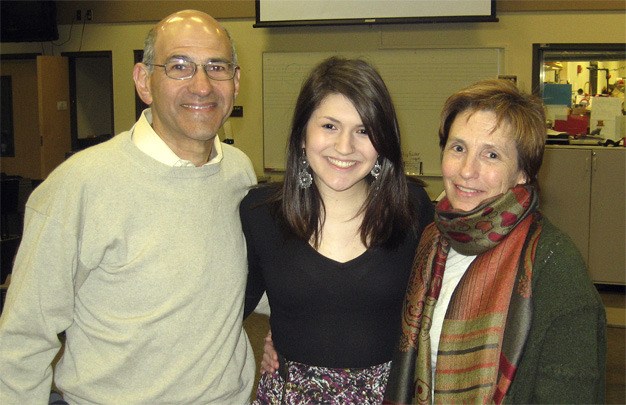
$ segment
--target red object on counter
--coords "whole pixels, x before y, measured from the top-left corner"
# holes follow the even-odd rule
[[[588,134],[589,124],[589,117],[585,115],[569,115],[566,120],[555,120],[554,125],[554,129],[555,131],[568,133],[570,135],[575,135]]]

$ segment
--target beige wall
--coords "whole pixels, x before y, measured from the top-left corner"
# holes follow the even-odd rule
[[[242,72],[241,92],[236,104],[244,106],[244,118],[231,118],[231,123],[236,145],[250,156],[258,175],[263,175],[262,100],[262,52],[372,50],[396,48],[489,47],[505,47],[504,74],[518,75],[518,83],[523,90],[531,91],[532,43],[626,43],[626,26],[623,11],[575,12],[551,11],[546,12],[523,12],[499,13],[497,23],[458,23],[361,26],[341,27],[253,28],[254,19],[230,19],[222,21],[236,41]],[[134,123],[134,90],[131,74],[133,63],[133,49],[141,49],[144,37],[151,24],[87,24],[81,40],[79,27],[75,26],[70,40],[64,45],[54,48],[54,53],[84,51],[111,50],[113,55],[114,99],[115,131],[119,132],[128,128]],[[1,44],[1,52],[41,52],[40,44]],[[63,24],[59,29],[61,43],[69,38],[69,26]],[[433,186],[430,194],[438,192],[440,183],[435,179],[427,179]]]
[[[150,7],[146,7],[145,0],[112,0],[65,0],[57,3],[57,19],[60,24],[70,24],[76,17],[76,13],[79,9],[83,15],[88,10],[92,11],[92,22],[97,23],[121,23],[155,21],[160,20],[164,14],[168,14],[181,9],[197,9],[208,13],[217,18],[255,18],[255,0],[206,0],[196,1],[190,0],[168,1],[150,1]],[[623,0],[523,0],[496,0],[497,13],[533,11],[573,11],[626,10],[626,5]]]

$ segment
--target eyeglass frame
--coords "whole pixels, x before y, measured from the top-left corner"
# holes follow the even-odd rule
[[[198,70],[198,67],[202,67],[205,72],[210,79],[218,81],[225,81],[232,80],[235,76],[238,69],[240,69],[240,66],[232,62],[218,61],[210,61],[204,64],[199,64],[193,61],[184,59],[174,59],[169,61],[164,64],[143,63],[148,66],[153,66],[160,67],[164,68],[164,72],[167,77],[174,80],[188,80],[194,77]],[[178,78],[172,77],[168,74],[167,65],[176,62],[183,62],[191,64],[193,67],[193,71],[191,75],[187,77],[182,78]],[[207,71],[206,66],[218,65],[216,64],[224,64],[232,66],[232,77],[225,79],[217,79],[211,76],[211,74]]]

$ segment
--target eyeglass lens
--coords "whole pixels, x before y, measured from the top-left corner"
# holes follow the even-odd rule
[[[235,73],[236,65],[225,62],[212,62],[205,64],[197,64],[191,61],[174,60],[165,64],[165,72],[168,77],[175,79],[187,79],[193,77],[198,67],[203,67],[209,78],[216,80],[229,80],[233,78]]]

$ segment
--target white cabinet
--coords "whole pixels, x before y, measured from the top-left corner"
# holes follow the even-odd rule
[[[586,261],[591,278],[595,283],[626,285],[626,244],[625,240],[626,228],[626,149],[609,147],[547,146],[545,151],[543,164],[539,176],[540,192],[541,198],[539,210],[557,226],[571,237]]]

